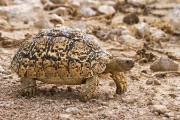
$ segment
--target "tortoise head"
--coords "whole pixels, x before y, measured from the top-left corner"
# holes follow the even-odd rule
[[[109,72],[117,71],[122,72],[123,72],[131,70],[134,66],[135,61],[134,63],[134,61],[130,59],[117,57],[113,57],[112,62],[111,61],[108,65],[107,63],[106,70],[104,71]]]

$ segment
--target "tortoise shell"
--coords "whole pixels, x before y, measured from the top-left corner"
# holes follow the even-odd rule
[[[15,54],[11,63],[11,69],[17,73],[20,77],[24,77],[40,79],[47,78],[55,77],[66,78],[88,78],[96,74],[102,73],[106,69],[106,64],[110,62],[111,55],[109,54],[100,47],[96,41],[96,38],[79,30],[74,29],[66,26],[61,25],[51,29],[44,29],[39,32],[31,41],[28,41],[21,45],[21,46]]]

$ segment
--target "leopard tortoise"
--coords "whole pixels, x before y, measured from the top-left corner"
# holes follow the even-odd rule
[[[42,82],[50,84],[75,85],[85,84],[82,90],[82,94],[81,100],[86,101],[91,98],[97,87],[99,82],[99,76],[105,73],[111,73],[111,76],[114,81],[116,85],[116,93],[121,94],[126,91],[127,85],[123,72],[131,70],[134,65],[134,61],[132,60],[115,57],[108,53],[99,46],[94,37],[79,30],[75,29],[63,25],[59,25],[52,29],[43,29],[30,41],[23,43],[14,56],[11,63],[11,67],[12,71],[16,72],[21,79],[21,95],[32,96],[36,93],[36,80],[42,81]]]

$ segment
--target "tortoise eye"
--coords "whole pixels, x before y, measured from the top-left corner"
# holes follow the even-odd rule
[[[128,64],[131,62],[128,60],[125,62]]]

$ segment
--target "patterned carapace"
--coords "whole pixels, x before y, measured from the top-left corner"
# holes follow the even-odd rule
[[[96,74],[100,73],[104,71],[109,60],[110,55],[100,48],[98,44],[95,41],[95,37],[84,33],[84,32],[77,30],[64,26],[60,26],[52,29],[43,29],[34,37],[32,41],[28,41],[23,44],[19,49],[13,58],[11,65],[11,69],[17,73],[21,77],[35,78],[39,79],[55,77],[66,78],[88,78]]]

